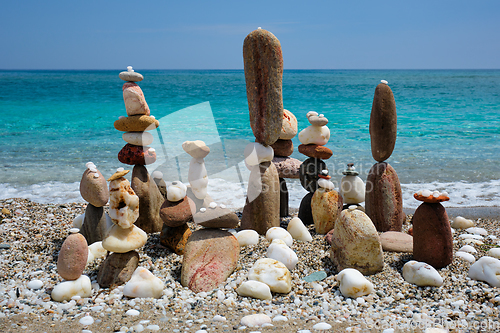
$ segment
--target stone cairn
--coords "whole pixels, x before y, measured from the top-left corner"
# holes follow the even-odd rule
[[[364,208],[359,204],[365,201],[365,185],[361,178],[358,175],[360,174],[356,171],[353,163],[347,164],[347,169],[343,172],[343,176],[341,180],[340,191],[343,201],[344,205],[343,209],[347,209],[349,206],[354,205],[360,210],[364,211]]]
[[[292,140],[298,132],[298,126],[296,117],[289,110],[283,109],[283,119],[281,131],[279,139],[275,143],[271,145],[274,151],[274,157],[272,161],[276,167],[278,172],[280,187],[280,217],[287,217],[289,214],[289,196],[285,178],[296,179],[300,177],[298,172],[301,162],[298,160],[290,157],[294,149]]]
[[[414,194],[414,198],[423,202],[415,211],[412,219],[413,227],[413,258],[418,261],[427,263],[437,269],[445,267],[451,263],[453,258],[453,240],[449,220],[445,209],[440,202],[450,200],[446,192],[441,193],[437,191],[432,192],[427,190],[423,190]]]
[[[334,154],[331,150],[325,146],[330,137],[330,131],[327,126],[328,120],[324,115],[311,111],[306,114],[310,125],[299,133],[299,139],[301,143],[298,148],[299,152],[309,157],[300,165],[299,174],[301,185],[309,192],[302,200],[299,209],[299,217],[305,225],[314,223],[315,227],[317,233],[324,234],[333,229],[336,221],[342,208],[342,197],[334,190],[334,186],[328,173],[328,169],[323,159],[328,159]]]
[[[250,143],[245,149],[245,165],[251,170],[246,200],[241,221],[241,229],[254,229],[260,234],[265,234],[269,228],[280,226],[280,196],[278,171],[272,162],[274,155],[272,145],[280,138],[283,120],[282,80],[283,70],[283,62],[280,42],[271,32],[258,28],[245,37],[243,48],[244,67],[251,128],[256,139],[256,143]]]
[[[385,161],[390,157],[394,149],[397,135],[397,118],[396,105],[392,91],[385,80],[382,80],[375,90],[369,125],[372,156],[378,162],[373,165],[368,174],[366,184],[366,198],[365,208],[366,212],[379,232],[392,231],[401,231],[404,218],[405,218],[402,207],[402,194],[399,179],[394,169]]]

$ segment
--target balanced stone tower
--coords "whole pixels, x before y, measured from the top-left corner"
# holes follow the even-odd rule
[[[153,137],[151,133],[147,132],[155,129],[159,126],[159,122],[154,117],[150,115],[150,110],[141,88],[135,83],[143,80],[143,76],[139,73],[133,71],[132,67],[129,66],[127,71],[122,72],[118,75],[122,80],[126,81],[123,87],[123,95],[127,117],[122,116],[113,124],[117,130],[125,132],[122,137],[127,143],[121,150],[118,155],[119,161],[125,164],[133,165],[132,179],[131,186],[139,198],[139,216],[136,222],[136,226],[148,233],[152,233],[161,231],[163,223],[159,215],[160,208],[164,201],[164,198],[155,183],[151,178],[145,166],[156,162],[156,154],[155,149],[147,146],[153,142]]]
[[[272,145],[279,139],[281,131],[283,119],[282,80],[283,70],[283,62],[281,46],[279,40],[270,32],[260,28],[250,33],[244,40],[243,51],[245,77],[250,119],[250,124],[256,140],[245,148],[245,164],[251,171],[247,193],[247,197],[241,221],[241,229],[254,229],[260,234],[265,234],[269,228],[280,226],[280,196],[278,171],[272,162],[274,155]]]
[[[365,205],[366,213],[370,218],[379,232],[392,231],[401,231],[404,217],[402,202],[402,194],[399,179],[394,169],[385,161],[390,157],[394,149],[397,136],[397,118],[396,105],[392,91],[385,80],[382,80],[380,84],[376,87],[373,101],[369,128],[370,132],[372,156],[378,163],[374,164],[370,170],[366,183],[366,201]]]
[[[440,202],[450,200],[446,192],[441,193],[437,191],[432,192],[427,190],[424,190],[414,194],[414,198],[423,202],[415,211],[412,219],[413,227],[413,256],[414,260],[424,262],[432,266],[437,269],[442,268],[450,264],[453,259],[453,240],[450,223],[445,209]]]
[[[301,185],[309,192],[302,200],[299,209],[299,217],[305,225],[315,223],[315,228],[317,233],[324,234],[334,228],[334,225],[342,208],[342,199],[338,192],[334,190],[334,186],[328,173],[328,169],[323,159],[328,159],[334,154],[331,150],[325,146],[330,137],[330,131],[327,126],[328,120],[324,115],[311,111],[306,114],[310,125],[299,133],[299,139],[301,143],[298,148],[299,152],[309,157],[300,166],[299,174]]]

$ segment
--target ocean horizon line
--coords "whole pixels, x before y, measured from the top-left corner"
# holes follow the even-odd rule
[[[300,68],[286,68],[283,72],[290,71],[366,71],[500,71],[500,68],[364,68],[360,69],[352,68],[323,68],[325,69],[317,68],[310,69]],[[24,72],[37,71],[41,72],[48,71],[58,71],[62,72],[66,71],[93,72],[99,71],[103,72],[110,71],[123,71],[127,68],[101,69],[71,69],[67,68],[51,69],[39,69],[35,68],[31,69],[4,69],[0,68],[0,72]],[[234,69],[219,69],[197,68],[190,69],[184,68],[176,69],[166,68],[168,69],[148,68],[140,68],[139,71],[173,71],[171,72],[180,71],[226,71],[243,72],[244,68]]]

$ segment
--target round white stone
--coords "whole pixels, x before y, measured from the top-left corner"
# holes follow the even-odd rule
[[[28,288],[36,290],[37,289],[39,289],[43,287],[43,282],[41,280],[35,279],[36,280],[31,280],[27,285]]]
[[[469,245],[465,245],[461,247],[458,251],[470,253],[477,253],[477,251],[473,246]]]
[[[305,145],[309,144],[326,145],[330,137],[330,132],[329,128],[325,125],[326,126],[315,126],[311,125],[301,131],[298,136],[301,143]]]
[[[293,238],[289,232],[283,228],[279,227],[273,227],[269,229],[268,229],[266,233],[266,239],[272,242],[275,239],[280,239],[284,241],[288,246],[292,246],[293,242]]]
[[[262,282],[253,280],[243,282],[236,290],[239,296],[243,296],[255,298],[264,300],[268,299],[272,299],[272,295],[270,289],[268,285]]]
[[[373,284],[367,279],[358,270],[351,268],[346,268],[339,273],[336,278],[340,283],[340,290],[343,296],[347,297],[356,298],[366,295],[370,294],[374,289]]]
[[[128,143],[134,145],[141,146],[145,146],[150,145],[153,141],[153,135],[149,132],[126,132],[122,134],[122,139]]]
[[[289,247],[287,245],[283,240],[279,239],[274,239],[268,248],[267,253],[267,257],[273,259],[277,260],[284,264],[289,270],[293,270],[298,262],[298,258],[295,252]]]
[[[475,261],[475,257],[471,254],[466,252],[458,251],[455,253],[455,257],[457,257],[465,260],[471,263],[474,263]]]
[[[252,166],[256,166],[263,162],[272,161],[274,157],[274,149],[270,146],[265,146],[259,143],[255,142],[253,143],[249,143],[245,148],[244,153],[245,159],[245,163],[248,169],[251,169]]]
[[[136,316],[140,314],[140,312],[139,311],[134,309],[129,309],[131,310],[126,311],[125,315],[130,316]]]
[[[435,268],[426,263],[412,260],[403,265],[403,278],[408,282],[414,284],[418,286],[434,286],[439,287],[443,284],[443,280]]]
[[[473,221],[460,216],[457,216],[453,221],[451,224],[451,227],[455,229],[466,229],[474,226],[474,222]]]
[[[155,179],[162,179],[163,177],[163,173],[161,171],[157,170],[152,173],[152,177]]]
[[[500,260],[487,256],[482,257],[470,266],[468,274],[469,278],[475,280],[484,281],[494,287],[500,287]]]
[[[327,330],[331,329],[332,326],[330,324],[323,322],[322,322],[315,324],[313,327],[313,329],[318,330]]]
[[[79,323],[85,326],[86,326],[90,325],[94,323],[94,319],[91,316],[87,315],[83,317],[79,320]]]
[[[488,256],[498,259],[500,259],[500,248],[491,248],[487,253]]]
[[[249,229],[247,230],[243,230],[239,231],[236,235],[236,237],[239,243],[240,247],[251,245],[255,245],[258,244],[259,240],[259,234],[254,230]]]
[[[268,316],[264,314],[254,314],[252,315],[248,315],[242,318],[240,322],[240,326],[241,325],[249,327],[257,327],[261,326],[266,323],[272,323],[271,318]]]
[[[289,223],[287,229],[287,230],[294,239],[299,241],[308,242],[312,241],[312,237],[307,228],[303,223],[300,218],[296,217],[294,217]]]
[[[68,231],[73,234],[78,233],[79,233],[80,229],[78,228],[72,228]]]

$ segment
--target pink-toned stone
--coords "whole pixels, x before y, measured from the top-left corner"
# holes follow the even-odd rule
[[[402,205],[402,194],[399,179],[394,169],[387,162],[381,162],[373,165],[368,175],[366,183],[365,206],[366,214],[368,215],[379,232],[392,231],[401,231],[403,221],[405,217]]]
[[[383,251],[393,252],[397,252],[412,253],[413,251],[413,237],[407,233],[392,231],[388,231],[380,234],[380,240],[382,244]]]
[[[273,144],[280,136],[282,127],[283,119],[282,77],[283,73],[283,62],[281,46],[279,40],[271,33],[263,29],[258,29],[253,31],[245,38],[243,46],[244,69],[245,73],[247,96],[248,101],[251,127],[256,138],[256,141],[266,146]]]
[[[100,207],[105,206],[109,199],[109,193],[108,186],[106,180],[98,169],[94,172],[86,169],[82,176],[80,184],[80,193],[83,199],[91,204],[96,207]]]
[[[413,227],[413,258],[418,261],[427,263],[437,269],[445,267],[451,263],[453,258],[453,240],[449,220],[445,208],[439,203],[426,203],[424,202],[416,209],[412,219]]]
[[[294,114],[288,110],[284,109],[283,112],[283,119],[281,133],[279,139],[284,140],[289,140],[293,139],[296,135],[298,131],[298,125],[297,120]]]
[[[123,92],[123,96],[126,109],[127,115],[131,116],[138,115],[145,115],[150,116],[150,110],[148,104],[147,104],[142,90],[136,83],[132,82],[125,82],[122,88]]]
[[[275,156],[272,161],[276,168],[278,172],[279,178],[299,179],[299,172],[300,166],[302,162],[294,158],[288,157],[279,157]]]
[[[122,163],[130,165],[146,165],[154,163],[156,160],[156,154],[155,150],[149,147],[136,146],[131,144],[127,143],[120,151],[118,155],[118,160]]]
[[[375,91],[370,119],[369,127],[371,142],[371,149],[373,158],[378,162],[382,162],[390,157],[394,148],[397,136],[397,120],[396,105],[394,97],[390,88],[387,84],[381,83],[376,87]]]
[[[201,292],[207,292],[214,289],[226,280],[236,267],[239,256],[240,249],[238,241],[235,236],[226,231],[218,229],[203,229],[193,232],[185,246],[181,275],[181,284],[196,293]]]
[[[275,143],[271,145],[274,151],[274,156],[285,157],[289,156],[293,153],[293,149],[294,149],[292,140],[286,140],[278,139]]]
[[[68,236],[61,247],[57,263],[57,269],[60,276],[66,280],[76,280],[81,276],[86,266],[88,255],[88,245],[85,238],[82,234],[76,233]]]

